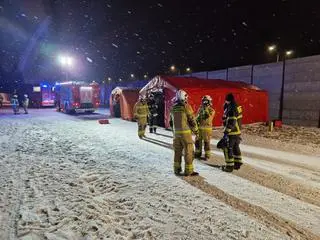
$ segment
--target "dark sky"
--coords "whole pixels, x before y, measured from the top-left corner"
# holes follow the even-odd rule
[[[75,79],[101,81],[106,78],[127,80],[133,72],[137,78],[142,78],[144,74],[153,75],[166,72],[173,63],[183,71],[187,66],[194,71],[213,70],[240,65],[266,63],[276,59],[266,53],[266,46],[274,42],[283,48],[295,50],[294,57],[299,57],[320,54],[320,4],[315,1],[287,0],[271,0],[267,1],[249,0],[200,0],[196,1],[162,0],[107,0],[103,1],[73,0],[0,0],[0,59],[3,70],[8,72],[21,67],[27,81],[42,80],[62,80],[62,67],[55,61],[60,54],[67,54],[75,58],[75,64],[69,73]],[[25,60],[26,64],[21,64],[21,59]]]

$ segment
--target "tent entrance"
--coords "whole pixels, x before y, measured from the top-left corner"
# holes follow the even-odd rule
[[[165,123],[164,119],[165,115],[165,107],[164,96],[163,92],[159,91],[157,92],[153,92],[156,104],[158,105],[158,118],[157,120],[158,126],[163,127],[165,127]]]

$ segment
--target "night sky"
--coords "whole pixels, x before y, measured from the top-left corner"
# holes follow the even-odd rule
[[[320,4],[316,1],[286,0],[252,1],[230,0],[204,1],[128,0],[84,1],[68,0],[45,1],[37,0],[0,0],[0,51],[1,71],[7,74],[16,71],[21,71],[26,82],[42,80],[57,81],[62,80],[64,70],[56,61],[59,54],[66,54],[75,58],[75,64],[70,71],[70,76],[76,80],[96,81],[100,82],[110,76],[114,82],[120,78],[124,81],[129,80],[132,72],[136,79],[142,79],[145,73],[150,77],[160,73],[166,73],[172,64],[176,65],[183,74],[187,66],[195,71],[215,70],[240,65],[264,63],[274,61],[276,57],[267,53],[266,48],[267,44],[276,43],[284,49],[294,49],[294,57],[301,57],[320,53]]]

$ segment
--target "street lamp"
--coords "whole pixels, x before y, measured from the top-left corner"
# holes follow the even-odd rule
[[[112,78],[111,80],[111,77],[108,77],[108,81],[111,82]]]
[[[148,78],[147,74],[145,74],[144,77],[146,80]]]
[[[74,62],[72,57],[68,56],[59,56],[59,59],[58,59],[60,63],[63,67],[71,68],[72,67]],[[66,76],[66,81],[68,81],[68,69],[65,70]]]
[[[187,73],[191,72],[191,68],[189,67],[187,67],[186,70],[186,72],[189,72]]]
[[[286,52],[286,56],[291,56],[293,53],[293,51],[291,50],[287,51]]]
[[[177,72],[179,76],[180,74],[180,69],[176,68],[175,65],[171,65],[173,66],[170,66],[170,70],[174,73]]]
[[[268,47],[269,52],[273,52],[276,51],[277,55],[277,62],[279,62],[280,53],[283,60],[282,75],[281,89],[280,96],[279,115],[279,119],[282,120],[283,118],[283,114],[284,98],[284,94],[285,76],[286,58],[292,56],[293,52],[294,53],[292,50],[288,50],[282,51],[277,50],[277,46],[275,45],[273,45]]]
[[[134,78],[134,74],[130,74],[130,77],[133,78]]]
[[[277,51],[277,46],[276,45],[272,45],[268,47],[268,51],[271,53],[276,51],[277,57],[277,62],[279,62],[280,56],[278,49]]]

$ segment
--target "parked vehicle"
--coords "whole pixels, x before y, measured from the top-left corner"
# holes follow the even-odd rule
[[[61,83],[57,83],[55,87],[56,99],[56,106],[58,111],[62,111],[66,113],[83,112],[87,112],[92,113],[99,107],[100,103],[100,98],[99,94],[100,92],[100,88],[98,84],[94,82],[90,84],[87,84],[83,82],[63,82]]]

